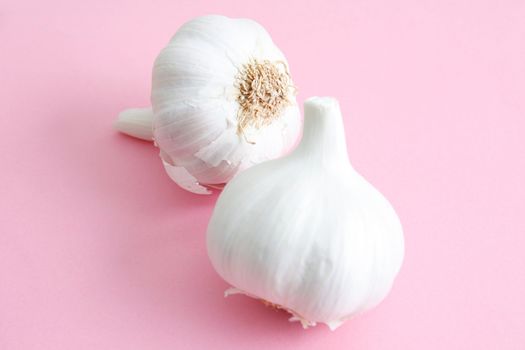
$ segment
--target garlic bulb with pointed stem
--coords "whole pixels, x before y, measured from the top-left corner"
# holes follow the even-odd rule
[[[206,185],[212,186],[227,182],[240,171],[260,162],[282,156],[295,142],[300,130],[300,118],[295,96],[295,88],[291,79],[286,59],[263,27],[254,21],[247,19],[231,19],[223,16],[211,15],[196,18],[183,25],[159,55],[154,63],[151,96],[152,108],[125,110],[119,117],[115,125],[118,130],[139,138],[155,141],[167,173],[180,186],[192,192],[203,194],[211,193]],[[148,125],[152,132],[148,134]]]
[[[240,293],[257,298],[292,313],[291,321],[299,321],[306,327],[321,322],[333,329],[354,315],[378,304],[389,291],[402,263],[404,252],[403,234],[400,222],[393,208],[381,194],[351,167],[348,159],[342,119],[337,101],[332,98],[313,97],[305,102],[304,109],[305,116],[303,137],[298,147],[288,156],[257,165],[241,173],[228,183],[219,198],[208,227],[207,236],[208,255],[216,271],[233,287],[225,294]]]

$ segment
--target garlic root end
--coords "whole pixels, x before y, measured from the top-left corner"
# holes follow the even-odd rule
[[[229,297],[227,296],[238,294],[242,294],[252,298],[260,300],[264,305],[272,308],[278,310],[283,310],[289,313],[292,316],[287,320],[290,322],[299,322],[304,330],[305,329],[316,326],[318,324],[314,321],[310,321],[306,319],[292,310],[265,300],[234,287],[229,287],[224,293],[224,297]],[[327,323],[331,330],[333,330],[339,326],[342,322],[337,324],[337,326],[333,328]]]

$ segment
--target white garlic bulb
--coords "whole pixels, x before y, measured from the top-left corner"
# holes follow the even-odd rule
[[[210,193],[206,186],[226,183],[238,172],[260,162],[281,156],[296,142],[300,127],[300,116],[295,97],[295,89],[291,80],[286,59],[263,27],[254,21],[247,19],[231,19],[223,16],[212,15],[199,17],[184,24],[158,56],[154,64],[151,96],[152,108],[127,110],[121,113],[115,127],[125,133],[144,139],[153,139],[161,150],[160,154],[167,172],[176,183],[190,191],[203,194]],[[148,122],[152,127],[148,134]]]
[[[291,321],[299,321],[306,327],[321,322],[333,329],[352,316],[376,305],[387,295],[401,266],[404,254],[404,242],[401,224],[393,208],[381,194],[351,167],[348,158],[343,125],[338,103],[335,99],[315,97],[306,101],[303,138],[298,147],[288,156],[257,165],[241,173],[229,182],[219,197],[207,230],[207,246],[210,259],[217,272],[233,287],[225,294],[240,293],[260,299],[293,314]]]

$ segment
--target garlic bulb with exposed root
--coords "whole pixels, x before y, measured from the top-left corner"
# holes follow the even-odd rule
[[[279,157],[289,150],[296,140],[300,127],[299,112],[295,98],[295,91],[286,59],[263,27],[250,19],[232,19],[221,16],[212,15],[199,17],[183,25],[159,55],[154,63],[151,96],[152,108],[126,110],[121,113],[115,127],[125,133],[144,139],[154,140],[160,151],[160,155],[166,170],[171,178],[182,187],[192,192],[204,194],[209,192],[207,185],[216,186],[227,182],[238,172],[260,162]]]
[[[392,206],[377,190],[353,169],[348,160],[343,124],[337,100],[317,97],[306,101],[303,139],[297,149],[287,156],[254,166],[241,173],[228,183],[219,198],[208,227],[207,236],[208,253],[215,270],[233,287],[225,294],[242,293],[288,311],[293,315],[291,321],[300,321],[305,328],[321,321],[333,329],[354,315],[378,304],[388,293],[401,266],[404,254],[404,242],[401,224]]]

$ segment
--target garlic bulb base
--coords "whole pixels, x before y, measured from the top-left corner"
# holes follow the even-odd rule
[[[286,64],[282,61],[272,62],[268,60],[260,61],[252,58],[249,62],[244,64],[237,78],[237,83],[239,91],[237,98],[240,107],[238,115],[238,125],[237,130],[239,134],[244,134],[244,130],[251,126],[257,129],[270,124],[275,120],[279,118],[284,108],[290,104],[289,96],[291,91],[290,86],[293,86]]]
[[[153,120],[153,112],[151,106],[146,108],[135,108],[127,109],[121,112],[114,124],[115,129],[123,133],[133,137],[148,141],[153,141],[153,130],[152,126]]]
[[[264,305],[278,310],[282,310],[287,312],[291,315],[288,321],[291,322],[299,322],[304,329],[311,327],[315,327],[317,324],[317,322],[308,320],[303,317],[292,310],[266,300],[259,298],[239,289],[234,287],[231,287],[224,291],[224,298],[234,295],[241,294],[261,301]],[[343,324],[345,320],[334,320],[336,321],[323,322],[321,323],[325,323],[331,331],[333,331]]]

